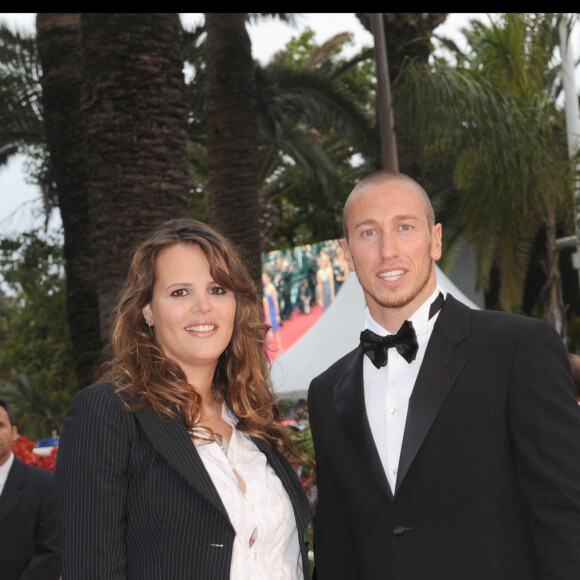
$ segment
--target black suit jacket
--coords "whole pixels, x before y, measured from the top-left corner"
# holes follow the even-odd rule
[[[315,448],[319,497],[314,520],[315,577],[319,580],[427,580],[484,580],[580,579],[580,409],[576,401],[566,349],[554,329],[543,321],[504,313],[472,310],[448,295],[434,328],[410,401],[394,495],[389,487],[367,419],[363,387],[363,350],[359,346],[312,381],[308,395],[309,413]]]
[[[219,495],[182,422],[174,419],[160,420],[150,407],[133,412],[126,409],[110,384],[101,383],[83,389],[75,396],[67,413],[60,438],[55,475],[63,542],[63,580],[228,580],[235,533]],[[310,578],[310,567],[304,533],[310,520],[310,505],[294,470],[282,456],[260,440],[253,439],[283,483],[293,505],[300,541],[305,578]]]
[[[57,522],[56,505],[54,495],[54,475],[51,471],[26,464],[15,457],[0,498],[0,579],[5,580],[59,580],[61,569]]]

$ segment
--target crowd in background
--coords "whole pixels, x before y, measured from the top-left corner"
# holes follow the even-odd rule
[[[289,319],[296,313],[309,314],[313,306],[318,305],[325,310],[334,300],[337,293],[349,274],[343,250],[338,240],[331,240],[316,244],[308,244],[291,249],[273,251],[263,255],[263,271],[271,281],[276,293],[274,301],[278,302],[280,324]],[[271,319],[271,313],[265,311],[265,320]],[[267,293],[272,293],[270,288]]]

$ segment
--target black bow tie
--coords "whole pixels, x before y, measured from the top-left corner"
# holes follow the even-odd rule
[[[360,337],[362,346],[365,353],[378,369],[386,365],[388,361],[388,349],[393,347],[410,363],[415,359],[418,347],[415,331],[411,321],[405,321],[399,330],[395,335],[380,336],[368,329],[363,330]]]
[[[416,357],[418,346],[415,331],[411,322],[406,320],[395,335],[380,336],[368,329],[362,330],[360,338],[362,347],[365,353],[378,369],[386,365],[388,361],[388,349],[394,347],[405,360],[410,364]],[[444,300],[443,296],[441,292],[431,306],[429,313],[429,320],[440,310]]]

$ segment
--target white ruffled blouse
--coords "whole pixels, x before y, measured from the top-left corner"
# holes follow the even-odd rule
[[[235,429],[236,418],[222,404],[222,418],[234,427],[226,455],[216,442],[206,443],[195,440],[197,449],[206,468],[209,473],[226,509],[231,522],[236,532],[233,548],[230,580],[304,580],[299,543],[292,505],[284,487],[272,468],[267,464],[266,458],[249,437]],[[245,494],[236,476],[234,468],[246,484]]]

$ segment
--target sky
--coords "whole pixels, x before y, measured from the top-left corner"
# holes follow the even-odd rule
[[[273,19],[250,25],[248,29],[252,42],[253,56],[264,64],[292,38],[308,27],[315,31],[315,41],[321,44],[340,32],[353,32],[353,54],[363,45],[372,46],[373,41],[372,36],[361,24],[354,13],[307,13],[296,15],[297,23],[294,27]],[[17,158],[7,166],[0,169],[0,235],[13,234],[43,225],[43,217],[39,191],[37,187],[26,183],[26,174],[22,158]],[[450,37],[460,43],[462,36],[459,32],[460,28],[467,25],[471,18],[478,17],[485,19],[485,15],[477,13],[450,13],[444,24],[436,29],[437,33]],[[35,13],[0,13],[0,21],[9,25],[17,32],[35,32]],[[189,27],[202,22],[204,16],[200,13],[181,14],[183,25]],[[58,227],[60,219],[57,209],[49,222],[54,227]]]

